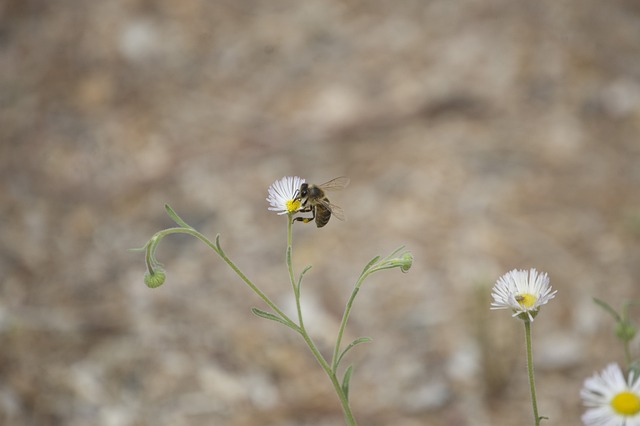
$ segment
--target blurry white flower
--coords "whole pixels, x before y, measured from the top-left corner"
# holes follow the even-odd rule
[[[296,212],[300,207],[300,201],[295,199],[296,196],[301,184],[305,182],[305,180],[296,176],[286,176],[272,183],[268,189],[268,196],[266,199],[270,205],[267,210],[275,211],[280,215],[289,213],[290,214]]]
[[[492,291],[492,296],[494,300],[491,304],[491,309],[512,309],[514,313],[513,316],[518,316],[523,320],[525,314],[531,322],[537,314],[540,307],[545,304],[554,297],[557,291],[552,292],[549,283],[549,279],[546,273],[538,273],[536,269],[524,270],[516,270],[514,269],[498,279]]]
[[[580,393],[586,407],[590,407],[582,416],[583,424],[589,426],[640,426],[640,380],[630,374],[626,381],[620,368],[617,364],[613,363],[607,366],[600,374],[596,373],[591,377],[586,379]]]

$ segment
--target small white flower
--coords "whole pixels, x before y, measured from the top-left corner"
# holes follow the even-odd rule
[[[617,364],[613,363],[607,366],[600,374],[596,373],[591,377],[586,379],[580,393],[585,406],[590,407],[582,416],[582,422],[587,426],[640,426],[640,381],[630,373],[626,381],[620,368]]]
[[[513,316],[519,316],[524,319],[525,313],[531,322],[537,314],[540,307],[545,304],[554,297],[557,291],[552,292],[549,283],[549,279],[546,273],[538,273],[536,269],[524,270],[516,270],[514,269],[498,279],[492,291],[492,296],[494,300],[491,304],[491,309],[512,309],[514,313]]]
[[[296,196],[301,184],[305,182],[305,180],[296,176],[286,176],[272,183],[268,189],[268,196],[266,199],[270,205],[267,210],[276,211],[279,215],[286,214],[290,214],[296,212],[300,207],[300,201],[295,199]]]

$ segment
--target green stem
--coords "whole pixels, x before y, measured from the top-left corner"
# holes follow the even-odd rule
[[[537,401],[536,396],[533,365],[532,354],[531,327],[531,323],[528,319],[524,320],[525,326],[526,349],[527,355],[527,363],[529,380],[531,397],[534,418],[534,422],[535,426],[539,426],[541,418],[538,413]]]
[[[294,294],[297,312],[299,323],[300,328],[304,331],[304,325],[301,308],[300,297],[300,289],[298,285],[296,285],[292,263],[292,227],[293,221],[292,214],[288,214],[287,238],[286,262],[287,266],[290,280]]]
[[[332,359],[332,371],[337,374],[338,363],[339,359],[339,355],[341,343],[343,336],[353,303],[361,285],[364,280],[369,274],[368,272],[364,272],[359,278],[350,297],[347,302],[343,316],[340,325],[337,337],[336,342]]]
[[[348,426],[357,426],[357,424],[350,407],[348,399],[344,391],[337,378],[336,373],[329,365],[318,349],[314,342],[307,332],[304,324],[301,307],[300,298],[300,288],[296,283],[292,263],[292,226],[293,222],[291,213],[289,213],[287,231],[287,242],[286,261],[290,279],[294,294],[298,316],[300,333],[314,356],[329,378],[340,401],[346,422]]]
[[[329,365],[317,348],[315,344],[304,328],[301,327],[302,331],[301,334],[316,359],[331,381],[335,391],[340,401],[346,422],[348,426],[358,426],[350,407],[348,399],[336,375],[331,369]]]

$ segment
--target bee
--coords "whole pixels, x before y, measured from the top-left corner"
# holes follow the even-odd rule
[[[301,208],[298,212],[312,212],[312,217],[297,217],[293,220],[307,223],[315,219],[316,226],[320,228],[326,225],[331,218],[332,214],[340,220],[345,220],[344,213],[341,208],[331,203],[325,194],[325,191],[340,190],[346,187],[349,183],[350,179],[346,177],[338,177],[320,185],[302,183],[296,195],[295,199],[301,202]]]

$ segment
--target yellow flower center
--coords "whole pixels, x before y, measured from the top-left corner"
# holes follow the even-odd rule
[[[300,208],[300,204],[301,204],[299,200],[291,199],[286,201],[286,207],[288,212],[291,213],[295,212],[296,211]]]
[[[619,393],[614,396],[610,403],[611,407],[618,413],[622,415],[631,416],[640,413],[640,397],[634,393],[629,391],[624,391]]]
[[[527,293],[523,293],[525,294],[520,294],[515,296],[516,301],[522,306],[526,308],[528,308],[532,307],[535,303],[537,299],[534,295]]]

